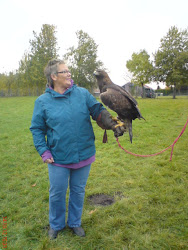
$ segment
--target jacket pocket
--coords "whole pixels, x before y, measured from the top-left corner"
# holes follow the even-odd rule
[[[53,129],[50,129],[47,134],[47,143],[49,148],[53,148],[54,146],[54,133]]]

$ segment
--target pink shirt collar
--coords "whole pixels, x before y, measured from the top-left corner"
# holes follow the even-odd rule
[[[62,94],[62,95],[69,89],[71,89],[74,83],[74,82],[71,78],[71,83],[70,87],[65,90]],[[49,88],[49,89],[54,90],[50,85]]]

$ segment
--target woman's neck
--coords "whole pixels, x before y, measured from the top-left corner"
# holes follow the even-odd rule
[[[54,86],[54,91],[59,92],[57,93],[63,94],[67,89],[61,86]]]

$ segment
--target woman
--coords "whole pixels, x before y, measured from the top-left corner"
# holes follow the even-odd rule
[[[50,60],[45,70],[45,74],[47,79],[48,86],[44,94],[37,98],[35,105],[30,129],[32,133],[35,147],[42,158],[44,162],[48,164],[48,168],[50,184],[49,197],[49,218],[50,228],[48,232],[50,239],[55,239],[60,231],[66,227],[65,217],[66,211],[66,196],[68,185],[70,190],[69,195],[68,216],[67,223],[76,235],[84,237],[85,233],[81,225],[81,217],[83,208],[85,189],[90,170],[91,164],[95,159],[95,155],[94,134],[90,119],[90,115],[100,126],[106,129],[113,129],[115,136],[121,136],[123,132],[120,127],[115,128],[116,122],[112,120],[108,112],[86,89],[76,86],[71,79],[71,74],[66,64],[61,60]]]

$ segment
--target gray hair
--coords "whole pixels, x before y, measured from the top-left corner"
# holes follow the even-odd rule
[[[51,75],[53,74],[57,74],[58,69],[58,65],[62,64],[66,64],[65,63],[63,60],[57,59],[54,59],[50,60],[44,70],[44,73],[47,79],[47,87],[51,87],[54,88],[53,79],[52,81]]]

